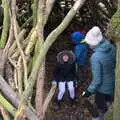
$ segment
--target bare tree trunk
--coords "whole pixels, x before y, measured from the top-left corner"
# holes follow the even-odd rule
[[[45,64],[43,63],[38,73],[37,84],[36,98],[35,100],[36,106],[35,104],[36,107],[37,115],[39,119],[39,120],[43,120],[43,101],[44,87],[45,71]]]
[[[115,88],[115,96],[113,108],[113,120],[120,120],[120,92],[119,94],[120,88],[120,42],[118,42],[116,43],[117,47],[117,61],[116,68],[117,66],[116,71],[116,75]]]
[[[114,2],[119,4],[115,4],[118,6],[118,10],[117,11],[113,16],[108,27],[107,35],[110,40],[116,44],[117,49],[116,62],[117,62],[116,65],[116,76],[115,83],[114,102],[112,106],[108,112],[107,112],[105,116],[105,120],[119,120],[120,118],[120,96],[119,92],[120,88],[120,73],[119,75],[120,71],[120,50],[119,52],[120,48],[120,40],[119,42],[120,36],[120,29],[119,25],[120,21],[119,16],[120,18],[120,0],[116,1],[118,2]]]
[[[37,83],[36,92],[35,104],[36,104],[37,115],[39,119],[39,120],[43,120],[44,117],[43,112],[43,99],[44,87],[45,73],[45,58],[43,61],[43,64],[42,64],[38,73]],[[52,9],[53,5],[55,1],[56,0],[46,0],[45,6],[43,7],[46,7],[45,12],[43,15],[43,11],[42,9],[44,8],[39,8],[42,10],[40,11],[38,16],[41,16],[39,15],[43,16],[44,22],[42,23],[43,29],[44,27],[48,19],[48,17]],[[38,49],[40,49],[44,42],[44,41],[41,35],[39,34],[44,32],[40,32],[42,29],[41,27],[41,30],[37,30],[39,31],[38,33],[40,42],[37,42],[37,44],[41,44],[37,46],[41,46],[36,49],[40,48]],[[38,51],[37,55],[40,53]],[[36,50],[37,53],[38,50]]]

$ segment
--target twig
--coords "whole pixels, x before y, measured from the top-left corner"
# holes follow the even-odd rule
[[[16,68],[17,68],[17,62],[9,57],[8,58],[9,60],[12,65]]]
[[[22,60],[21,55],[18,60],[17,67],[17,71],[18,77],[17,75],[18,79],[18,91],[21,97],[23,91],[23,87],[22,74],[22,68],[21,70],[22,65],[21,64]]]
[[[24,112],[25,106],[23,104],[20,110],[19,108],[19,112],[18,109],[15,115],[14,120],[21,120],[25,117]]]
[[[17,31],[16,18],[15,7],[16,9],[16,0],[14,0],[12,3],[12,14],[14,26],[14,33],[17,45],[20,51],[21,56],[23,61],[24,71],[24,78],[25,84],[24,82],[26,88],[27,82],[27,65],[25,56],[19,41],[19,39]]]
[[[32,16],[30,17],[29,17],[21,27],[21,29],[22,29],[33,20],[33,16]]]
[[[0,111],[4,120],[10,120],[10,118],[8,114],[5,110],[1,104],[0,106]]]
[[[18,89],[18,80],[17,77],[18,79],[17,74],[17,69],[14,69],[14,81],[16,89]]]
[[[52,11],[52,10],[55,0],[46,0],[46,6],[44,18],[44,26],[46,24],[51,11]]]
[[[3,27],[1,38],[0,43],[0,48],[4,48],[5,46],[5,44],[7,40],[9,28],[9,18],[10,20],[9,11],[9,5],[7,0],[2,0],[2,3],[4,7],[4,14]]]
[[[11,113],[11,115],[13,115],[14,116],[16,109],[3,97],[1,93],[0,95],[0,103],[5,109]]]
[[[10,57],[13,58],[18,58],[20,54],[20,53],[19,49],[15,49],[15,53]]]
[[[11,56],[15,50],[15,49],[17,45],[15,40],[11,46],[10,45],[8,56]],[[24,29],[19,33],[18,38],[19,40],[23,40],[23,37],[26,32],[26,30]],[[12,34],[13,34],[13,33],[12,32]]]
[[[37,23],[37,14],[38,4],[39,0],[34,0],[33,7],[33,24],[34,28]]]
[[[10,18],[10,25],[11,23],[9,30],[9,34],[7,42],[3,51],[4,53],[4,54],[8,55],[9,49],[12,43],[14,38],[13,31],[13,23],[11,14],[11,10],[9,8]]]
[[[10,28],[9,32],[10,31],[9,35],[8,40],[3,51],[6,55],[8,54],[9,50],[10,47],[12,42],[13,42],[13,37],[14,39],[13,34],[13,25],[11,20],[11,24]]]

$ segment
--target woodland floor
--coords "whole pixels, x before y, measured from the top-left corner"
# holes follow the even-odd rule
[[[86,69],[82,75],[81,79],[83,79],[86,81],[82,84],[78,84],[78,85],[76,89],[76,99],[72,104],[69,98],[69,95],[67,91],[65,95],[64,95],[62,103],[61,102],[60,106],[57,104],[55,100],[58,92],[57,90],[56,92],[51,103],[50,104],[49,108],[46,114],[46,120],[91,120],[91,116],[88,110],[86,109],[84,101],[82,99],[81,94],[83,90],[88,84],[90,81],[90,75],[89,66],[88,69]],[[46,72],[47,80],[46,84],[47,84],[45,89],[48,89],[49,92],[50,84],[51,84],[50,82],[53,78],[53,73],[56,63],[56,57],[57,53],[61,51],[62,50],[71,50],[72,48],[72,44],[70,39],[69,39],[65,36],[60,36],[59,40],[58,41],[54,43],[52,47],[48,53],[46,60]],[[94,96],[92,96],[88,99],[93,103],[94,101]]]
[[[60,105],[57,104],[55,100],[55,97],[51,104],[47,113],[46,120],[91,120],[91,116],[89,112],[85,106],[85,104],[81,96],[80,97],[81,91],[78,91],[77,89],[78,94],[77,92],[77,98],[72,104],[68,96],[68,94],[65,94],[63,101]],[[92,104],[93,102],[94,96],[91,96],[89,99],[91,102]]]

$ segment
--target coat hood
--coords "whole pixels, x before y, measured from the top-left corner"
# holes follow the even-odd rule
[[[99,27],[97,26],[95,26],[91,29],[90,29],[86,35],[85,40],[87,43],[88,44],[92,46],[96,46],[103,40],[103,36],[101,31]]]
[[[94,48],[94,51],[107,53],[108,54],[112,54],[112,52],[114,52],[115,47],[108,41],[107,40],[103,40],[99,45]]]
[[[75,44],[80,44],[80,43],[85,37],[85,35],[81,32],[73,32],[71,35],[72,42]]]
[[[68,55],[69,57],[69,59],[67,63],[69,64],[73,64],[71,63],[75,62],[76,57],[75,56],[73,52],[72,51],[64,50],[60,52],[57,54],[57,62],[61,64],[64,64],[63,57],[64,55]]]

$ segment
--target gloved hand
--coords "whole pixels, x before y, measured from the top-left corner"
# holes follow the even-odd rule
[[[85,90],[84,92],[83,90],[82,97],[88,97],[92,94],[87,90]]]

